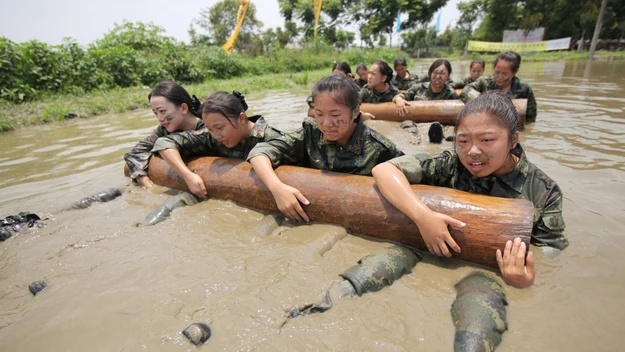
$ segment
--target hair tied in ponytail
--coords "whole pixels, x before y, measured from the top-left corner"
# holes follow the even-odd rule
[[[200,115],[201,111],[201,103],[198,98],[194,95],[193,94],[191,101],[191,105],[190,109],[193,114],[197,116]]]
[[[247,111],[248,107],[247,102],[246,104],[245,98],[241,93],[237,91],[233,91],[232,94],[239,99],[243,107],[243,110],[246,111]]]

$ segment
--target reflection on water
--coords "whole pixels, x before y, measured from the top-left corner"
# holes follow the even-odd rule
[[[452,285],[475,268],[463,263],[428,257],[389,289],[342,301],[327,313],[294,319],[283,325],[286,312],[294,305],[315,301],[327,285],[364,255],[388,244],[350,235],[340,240],[323,256],[318,253],[315,240],[344,229],[322,224],[299,226],[279,236],[263,237],[253,231],[263,214],[226,201],[212,200],[176,211],[170,220],[149,229],[134,226],[169,196],[162,187],[149,192],[133,186],[122,175],[122,155],[156,126],[156,120],[150,111],[142,110],[22,129],[0,135],[0,217],[26,210],[53,213],[45,229],[25,230],[0,245],[0,351],[131,350],[195,350],[179,332],[192,322],[209,322],[214,334],[208,343],[213,350],[318,350],[443,351],[452,349],[454,328],[448,311],[455,297]],[[565,219],[571,246],[553,261],[535,249],[538,272],[536,286],[523,290],[507,287],[509,331],[504,334],[501,351],[618,351],[625,341],[621,328],[625,310],[625,239],[625,190],[624,115],[625,62],[619,61],[523,63],[519,76],[533,86],[539,105],[538,122],[522,133],[522,142],[530,159],[558,182],[564,193]],[[285,91],[271,91],[248,98],[252,113],[264,115],[269,123],[285,131],[295,131],[306,112],[309,87]],[[434,145],[427,144],[427,124],[419,125],[418,137],[401,130],[398,123],[371,120],[368,124],[390,138],[408,153],[423,151],[435,153],[452,144]],[[63,211],[72,201],[112,186],[122,187],[125,194],[115,201],[79,211]],[[46,280],[49,285],[43,293],[33,298],[26,287],[35,280]],[[454,80],[468,75],[468,62],[454,63]],[[422,64],[410,71],[421,76],[430,65]]]

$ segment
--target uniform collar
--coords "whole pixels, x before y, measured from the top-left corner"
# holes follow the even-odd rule
[[[264,138],[265,134],[265,130],[267,126],[267,124],[264,119],[265,118],[260,115],[257,115],[247,118],[254,123],[254,127],[253,127],[249,137],[248,138],[252,137],[257,138]]]
[[[510,173],[500,176],[494,176],[509,187],[514,190],[520,194],[521,193],[527,177],[529,169],[529,165],[524,151],[519,142],[516,147],[510,152],[519,158],[519,160],[515,167]]]

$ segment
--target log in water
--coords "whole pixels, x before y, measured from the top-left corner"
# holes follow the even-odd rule
[[[416,225],[406,216],[385,200],[379,192],[372,177],[344,174],[291,166],[282,166],[276,169],[276,174],[283,182],[300,190],[312,204],[303,206],[311,221],[328,223],[342,226],[355,233],[408,245],[420,249],[427,250]],[[491,267],[497,268],[495,253],[497,249],[504,249],[506,241],[519,237],[528,245],[532,230],[534,209],[528,200],[499,198],[472,194],[451,189],[413,184],[413,189],[432,210],[455,217],[468,225],[462,230],[451,229],[451,234],[462,250],[461,254],[454,253],[455,258]],[[250,164],[242,160],[211,157],[202,157],[189,163],[189,168],[203,178],[209,197],[232,200],[242,205],[270,212],[279,212],[271,193],[254,172]],[[149,177],[154,183],[179,190],[188,191],[186,183],[167,163],[155,156],[149,163]]]

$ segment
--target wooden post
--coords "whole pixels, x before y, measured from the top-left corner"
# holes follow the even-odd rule
[[[606,6],[607,6],[607,0],[603,0],[601,6],[599,14],[593,35],[590,49],[588,58],[593,61],[595,52],[601,29],[604,15]]]

